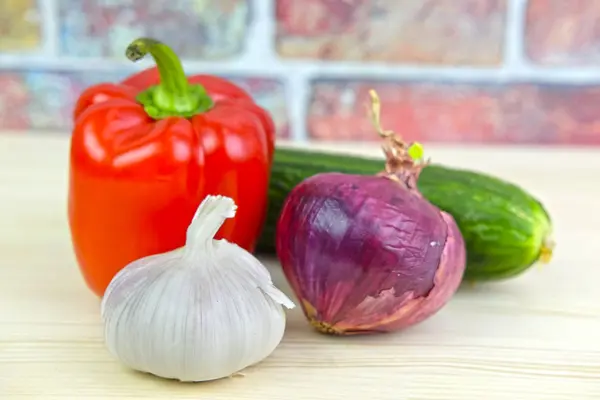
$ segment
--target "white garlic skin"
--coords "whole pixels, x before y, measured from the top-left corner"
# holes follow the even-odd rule
[[[107,289],[102,302],[102,317],[105,323],[105,340],[109,352],[130,368],[163,377],[183,381],[207,381],[226,377],[261,361],[271,354],[283,337],[286,321],[282,304],[291,309],[295,305],[273,285],[268,270],[248,252],[234,244],[211,239],[205,251],[186,251],[185,247],[166,253],[143,258],[128,265],[115,276]]]

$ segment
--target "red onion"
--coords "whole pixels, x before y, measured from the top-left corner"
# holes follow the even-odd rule
[[[462,279],[466,262],[464,241],[454,219],[431,204],[419,193],[416,185],[419,173],[426,163],[422,161],[419,144],[406,144],[391,132],[381,130],[379,120],[379,100],[375,92],[371,90],[373,122],[379,133],[387,141],[384,147],[387,157],[386,171],[376,176],[353,175],[338,173],[322,173],[306,179],[291,192],[285,202],[277,227],[277,252],[285,275],[301,304],[305,316],[315,328],[321,332],[340,335],[394,331],[419,323],[440,310],[455,293]]]

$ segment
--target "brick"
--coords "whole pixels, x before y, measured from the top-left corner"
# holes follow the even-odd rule
[[[285,84],[281,80],[265,78],[255,78],[225,77],[239,85],[250,93],[256,102],[258,104],[267,110],[273,118],[277,131],[278,138],[290,138],[289,115],[286,100]]]
[[[116,82],[126,76],[127,72],[72,72],[50,71],[29,71],[23,74],[29,93],[29,100],[27,108],[30,122],[29,129],[52,130],[70,130],[72,126],[72,113],[73,107],[78,97],[83,90],[90,85],[102,82]]]
[[[535,63],[543,65],[566,66],[584,66],[600,64],[600,0],[529,0],[526,17],[526,32],[525,45],[527,57]]]
[[[0,105],[0,130],[17,130],[26,129],[29,125],[29,120],[27,112],[27,106],[29,99],[29,94],[25,83],[21,75],[12,72],[0,71]]]
[[[494,66],[502,62],[506,7],[506,0],[430,0],[426,1],[402,0],[276,0],[277,20],[277,50],[282,57],[333,60],[367,61],[453,65]]]
[[[105,56],[124,59],[125,46],[137,37],[148,36],[162,40],[176,50],[181,57],[189,59],[225,59],[239,55],[243,51],[250,17],[249,0],[205,0],[201,2],[194,0],[138,0],[116,1],[81,0],[57,0],[59,5],[60,47],[61,54],[80,57],[98,57]]]
[[[73,107],[80,93],[88,86],[96,83],[118,81],[129,72],[111,72],[107,73],[91,72],[73,72],[59,71],[29,70],[27,71],[0,71],[0,87],[9,88],[0,92],[0,128],[15,130],[70,130],[72,126],[71,118]]]
[[[548,85],[529,83],[509,85],[477,85],[437,82],[386,82],[317,80],[313,84],[307,121],[310,137],[316,140],[373,141],[379,139],[367,118],[368,90],[372,88],[378,92],[382,102],[382,122],[385,129],[391,129],[401,134],[407,140],[447,143],[524,144],[589,144],[600,145],[600,113],[596,110],[600,100],[600,86],[588,86]]]
[[[0,3],[0,52],[18,53],[38,49],[41,43],[41,29],[39,12],[36,0],[2,0]]]
[[[95,72],[38,71],[0,71],[0,106],[0,129],[23,130],[31,129],[38,130],[70,130],[72,126],[71,118],[73,107],[80,93],[88,86],[102,82],[118,82],[127,76],[131,71]],[[278,137],[285,138],[289,137],[289,126],[284,83],[278,79],[246,77],[225,77],[238,84],[249,92],[258,103],[270,112],[276,125]]]

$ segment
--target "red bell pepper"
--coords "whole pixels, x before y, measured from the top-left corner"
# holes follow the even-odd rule
[[[68,208],[71,236],[75,254],[86,283],[100,297],[116,273],[130,262],[142,257],[175,249],[184,245],[187,227],[202,199],[209,194],[220,194],[233,198],[238,206],[236,218],[227,220],[216,236],[233,242],[249,251],[253,251],[266,216],[268,184],[275,140],[274,124],[268,113],[256,104],[246,92],[232,83],[218,77],[203,75],[187,77],[176,54],[164,44],[151,39],[138,39],[131,43],[126,53],[129,60],[136,61],[150,53],[158,66],[134,75],[119,84],[99,84],[84,90],[75,107],[74,116],[75,127],[71,138]]]

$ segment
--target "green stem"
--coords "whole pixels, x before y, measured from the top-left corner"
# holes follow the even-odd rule
[[[150,87],[139,94],[136,99],[142,104],[149,116],[155,119],[160,119],[175,116],[189,118],[197,114],[205,112],[212,108],[214,103],[203,86],[189,83],[186,76],[179,58],[171,48],[157,40],[149,38],[140,38],[133,41],[126,49],[126,57],[135,63],[150,53],[156,63],[160,78],[160,84]]]

